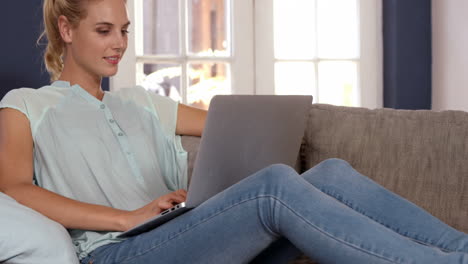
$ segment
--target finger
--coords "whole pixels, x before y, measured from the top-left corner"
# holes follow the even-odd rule
[[[174,206],[172,202],[170,201],[172,200],[162,200],[158,202],[158,207],[164,210],[167,209],[172,208]]]
[[[182,196],[185,200],[187,197],[187,191],[183,189],[180,189],[176,191],[176,194]]]
[[[176,202],[182,202],[186,200],[186,193],[180,190],[167,194],[166,197],[167,199],[171,199],[175,201]]]
[[[172,202],[177,204],[180,203],[184,202],[187,199],[183,196],[175,193],[170,193],[168,197]]]

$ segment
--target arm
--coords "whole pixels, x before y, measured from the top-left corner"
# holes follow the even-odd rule
[[[98,230],[117,230],[121,228],[120,224],[117,220],[122,211],[106,207],[82,203],[59,195],[36,186],[32,184],[33,172],[33,142],[28,119],[21,112],[11,109],[4,109],[0,111],[0,190],[15,199],[20,203],[37,211],[69,228],[89,229]]]
[[[124,231],[171,206],[173,201],[178,203],[185,200],[185,191],[180,191],[166,195],[155,200],[151,203],[135,211],[128,211],[120,210],[109,207],[85,203],[70,199],[36,186],[32,184],[33,172],[33,142],[28,119],[21,112],[11,109],[1,109],[0,114],[0,191],[14,198],[20,203],[37,211],[68,228],[77,229],[105,231]]]
[[[207,111],[200,109],[181,104],[179,104],[178,108],[176,130],[176,134],[182,135],[201,136],[204,128],[206,119]]]

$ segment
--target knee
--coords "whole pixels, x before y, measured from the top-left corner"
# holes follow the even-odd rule
[[[298,175],[298,174],[295,169],[287,165],[283,164],[274,164],[267,167],[270,173],[274,178],[275,176],[282,177],[294,176]]]
[[[274,164],[265,168],[264,171],[266,173],[262,173],[264,182],[271,183],[278,183],[282,184],[288,181],[293,177],[299,176],[298,175],[298,174],[292,167],[282,164]]]
[[[329,170],[343,170],[347,169],[352,168],[350,164],[346,161],[341,159],[335,158],[330,158],[321,162],[316,166],[325,168]]]
[[[285,174],[297,174],[297,172],[291,167],[287,165],[283,164],[273,164],[269,166],[268,165],[267,169],[274,173]]]
[[[330,184],[333,182],[341,182],[345,180],[349,174],[354,171],[351,165],[347,162],[343,160],[335,158],[331,158],[323,161],[303,174],[303,177],[314,185],[319,184],[326,184],[324,183]]]

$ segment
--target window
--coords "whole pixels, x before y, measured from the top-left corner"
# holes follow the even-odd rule
[[[359,56],[358,26],[359,22],[358,13],[358,0],[297,0],[294,6],[287,0],[275,0],[274,5],[274,57],[275,61],[274,70],[275,94],[312,94],[320,102],[340,105],[359,106],[357,78],[358,74]]]
[[[116,90],[122,87],[131,87],[137,83],[152,91],[200,108],[207,108],[211,97],[216,94],[240,93],[245,94],[314,94],[314,102],[354,106],[377,107],[382,106],[381,26],[380,1],[374,0],[135,0],[128,2],[129,13],[134,26],[126,56],[120,65],[119,74],[111,79],[111,89]]]

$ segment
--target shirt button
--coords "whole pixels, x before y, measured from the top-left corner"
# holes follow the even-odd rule
[[[124,135],[121,131],[120,133],[119,131],[118,136],[123,136]]]
[[[104,109],[105,107],[104,103],[103,105],[102,103],[100,106],[101,109]]]
[[[116,121],[113,119],[109,119],[110,124],[111,123],[114,123]]]

